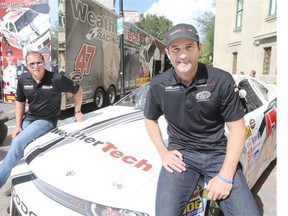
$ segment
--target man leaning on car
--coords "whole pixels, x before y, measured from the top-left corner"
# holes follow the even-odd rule
[[[159,176],[156,197],[156,215],[182,215],[184,208],[196,186],[202,174],[208,190],[207,198],[210,200],[219,201],[220,208],[224,215],[239,215],[260,216],[258,208],[246,181],[245,177],[238,165],[243,149],[245,141],[245,132],[244,113],[238,95],[238,90],[232,76],[228,72],[197,62],[203,48],[197,31],[194,26],[187,24],[178,24],[170,29],[166,36],[166,46],[165,51],[173,67],[153,78],[147,95],[144,112],[146,129],[160,156],[163,165]],[[168,125],[169,145],[165,145],[157,119],[164,115]],[[225,123],[229,131],[227,139],[224,134],[225,130]]]
[[[23,156],[24,150],[25,148],[31,141],[56,127],[58,119],[61,113],[61,92],[67,92],[72,93],[75,103],[75,121],[83,121],[84,117],[81,111],[82,99],[82,88],[71,80],[62,74],[55,73],[45,70],[45,64],[43,55],[39,52],[32,51],[27,53],[25,60],[29,73],[22,74],[19,78],[16,95],[16,127],[12,132],[12,141],[8,151],[0,167],[0,189],[5,184],[13,168]],[[26,101],[28,101],[29,108],[26,114],[25,111]]]

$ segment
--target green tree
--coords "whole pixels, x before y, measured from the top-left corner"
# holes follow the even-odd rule
[[[202,16],[195,19],[198,24],[197,26],[199,26],[198,28],[200,32],[203,37],[202,46],[202,53],[200,57],[199,58],[199,62],[201,62],[207,64],[212,65],[213,61],[214,38],[215,16],[212,12],[205,12]]]
[[[144,17],[143,13],[142,15],[141,13],[140,18],[141,21],[136,24],[138,27],[142,29],[156,38],[161,41],[163,41],[166,33],[173,23],[172,21],[163,16],[158,16],[154,14],[153,15],[149,14],[148,14]]]

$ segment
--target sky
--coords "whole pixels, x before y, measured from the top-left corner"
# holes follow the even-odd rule
[[[160,16],[164,16],[173,22],[173,25],[180,23],[188,23],[197,26],[197,24],[194,19],[201,16],[205,11],[210,11],[214,13],[215,9],[213,6],[213,2],[216,0],[123,0],[123,10],[135,10],[142,14],[146,15],[147,13],[154,14]],[[119,14],[119,0],[116,0],[115,7],[115,12]]]

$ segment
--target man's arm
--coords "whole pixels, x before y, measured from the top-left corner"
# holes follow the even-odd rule
[[[78,121],[82,121],[84,120],[84,116],[82,112],[81,111],[82,102],[83,94],[83,90],[81,86],[80,86],[76,94],[73,95],[73,97],[75,104],[75,110],[74,108],[75,116],[75,120]]]
[[[12,132],[12,138],[16,137],[18,133],[20,133],[22,130],[22,124],[23,118],[25,111],[25,102],[20,102],[16,101],[15,103],[16,115],[16,126],[14,130]]]
[[[239,120],[231,122],[227,122],[226,124],[228,128],[228,134],[227,149],[223,165],[219,173],[222,178],[229,180],[233,180],[234,175],[244,147],[245,141],[245,132],[246,134],[244,118],[239,119]],[[208,199],[216,200],[219,199],[225,199],[229,195],[232,188],[232,184],[224,181],[217,176],[209,181],[207,188],[209,191],[208,195]]]
[[[224,177],[229,179],[233,179],[237,166],[242,154],[245,142],[246,136],[246,132],[244,118],[241,118],[240,120],[232,122],[226,123],[229,132],[228,135],[227,150],[224,162],[222,167],[220,171],[220,175],[224,176]]]
[[[165,168],[169,172],[173,173],[173,169],[174,170],[180,173],[181,172],[186,170],[182,155],[179,151],[176,150],[170,151],[166,147],[162,137],[161,131],[159,127],[158,122],[157,120],[152,120],[145,118],[145,123],[146,129],[151,140],[155,146],[161,158],[162,164]]]

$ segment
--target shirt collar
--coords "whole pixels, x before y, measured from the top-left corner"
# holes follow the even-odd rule
[[[192,83],[196,85],[202,85],[207,83],[208,75],[207,68],[205,64],[199,63],[198,62],[198,66],[195,78],[193,82]],[[179,79],[173,67],[169,69],[171,74],[171,79],[172,85],[176,85],[182,83]]]
[[[42,83],[47,77],[49,72],[45,69],[44,76],[41,80],[40,82]],[[29,74],[28,75],[28,79],[33,79],[34,80],[30,72],[28,72]]]

